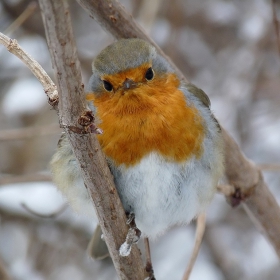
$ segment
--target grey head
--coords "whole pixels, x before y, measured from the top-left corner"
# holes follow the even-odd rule
[[[104,91],[102,79],[101,79],[103,75],[109,74],[114,74],[133,68],[135,68],[145,63],[150,63],[155,74],[155,75],[159,75],[163,73],[170,72],[174,72],[165,59],[157,53],[155,48],[152,45],[145,41],[140,39],[133,38],[131,39],[122,39],[113,43],[101,51],[99,55],[94,59],[92,66],[93,74],[89,82],[88,86],[87,91],[93,92],[97,94]]]

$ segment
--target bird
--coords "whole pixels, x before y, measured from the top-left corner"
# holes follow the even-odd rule
[[[105,48],[97,55],[92,64],[92,73],[85,96],[88,105],[95,115],[96,124],[104,133],[96,135],[106,159],[123,206],[126,213],[133,213],[137,227],[141,232],[143,236],[154,239],[162,235],[169,229],[175,226],[188,224],[207,208],[215,194],[217,185],[224,172],[224,161],[223,142],[220,125],[214,116],[210,108],[210,101],[205,92],[194,85],[181,80],[165,58],[159,54],[154,46],[142,39],[132,38],[118,40]],[[50,164],[54,182],[75,210],[90,215],[94,215],[94,209],[89,195],[84,185],[79,166],[73,153],[67,137],[63,134]]]

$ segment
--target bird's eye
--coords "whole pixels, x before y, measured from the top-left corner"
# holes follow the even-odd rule
[[[106,91],[111,92],[113,89],[113,87],[111,83],[107,81],[103,80],[103,86]]]
[[[152,68],[150,67],[146,72],[145,76],[146,80],[152,80],[154,77],[154,72]]]

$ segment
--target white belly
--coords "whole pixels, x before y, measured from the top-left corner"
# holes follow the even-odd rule
[[[184,224],[188,223],[202,211],[203,211],[212,198],[215,191],[216,181],[208,164],[203,165],[203,161],[194,159],[189,160],[187,164],[178,164],[165,161],[162,157],[153,153],[142,159],[140,163],[132,167],[128,168],[120,167],[111,169],[114,175],[117,188],[124,207],[127,212],[135,212],[136,224],[145,236],[154,237],[161,234],[168,228],[177,224]]]

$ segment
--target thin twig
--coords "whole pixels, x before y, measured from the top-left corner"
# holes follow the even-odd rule
[[[148,263],[149,264],[151,265],[151,256],[150,247],[149,240],[146,236],[144,239],[145,250],[146,256],[146,267]]]
[[[30,2],[26,8],[16,19],[4,32],[4,34],[6,34],[10,36],[13,32],[17,29],[33,14],[38,7],[38,4],[34,1],[32,2]]]
[[[146,270],[149,274],[149,279],[154,279],[154,272],[152,262],[151,256],[150,243],[148,238],[146,236],[144,239],[145,252],[146,260]]]
[[[38,62],[36,61],[20,47],[17,41],[8,37],[2,33],[0,31],[0,43],[6,47],[8,51],[17,56],[30,70],[39,81],[42,85],[46,94],[47,94],[50,103],[56,105],[58,101],[58,96],[57,87]]]
[[[206,218],[204,213],[202,214],[200,214],[197,219],[196,227],[195,244],[192,253],[191,258],[189,262],[188,266],[183,276],[183,279],[181,280],[188,280],[192,271],[193,268],[199,252],[204,234],[205,230]]]
[[[51,124],[46,126],[38,127],[31,127],[15,129],[7,130],[0,130],[0,142],[3,141],[19,140],[23,140],[36,137],[43,136],[58,134],[62,131],[61,128],[59,128],[58,124]]]

